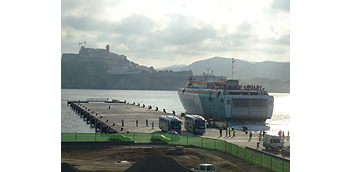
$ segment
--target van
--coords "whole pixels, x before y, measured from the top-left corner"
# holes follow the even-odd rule
[[[267,149],[271,149],[275,150],[282,149],[284,147],[284,143],[282,141],[280,136],[265,134],[263,140],[263,146]]]
[[[215,166],[212,164],[198,164],[196,167],[191,169],[193,172],[215,172],[216,170],[215,171]]]

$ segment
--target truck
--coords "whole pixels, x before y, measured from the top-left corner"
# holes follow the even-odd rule
[[[263,146],[267,149],[272,149],[276,151],[276,150],[280,150],[284,147],[284,143],[282,141],[280,136],[275,135],[265,134],[263,140]]]

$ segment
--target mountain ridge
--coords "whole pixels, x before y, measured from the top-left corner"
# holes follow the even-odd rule
[[[200,75],[206,72],[211,74],[225,76],[229,79],[232,78],[232,58],[226,58],[217,56],[207,59],[196,61],[189,65],[175,65],[156,70],[152,67],[143,66],[127,59],[125,55],[121,55],[110,52],[107,44],[106,49],[97,49],[81,47],[81,51],[77,54],[72,53],[62,54],[61,65],[61,88],[96,89],[120,89],[153,90],[177,90],[183,87],[188,81],[188,76],[196,75]],[[271,92],[289,92],[290,88],[290,62],[284,62],[267,61],[259,62],[250,62],[246,60],[234,59],[233,67],[234,79],[239,79],[242,84],[251,84],[266,85],[267,90]]]
[[[265,61],[259,62],[251,62],[244,60],[238,59],[234,59],[234,68],[233,70],[235,79],[244,79],[246,80],[256,78],[256,77],[272,79],[290,80],[290,62]],[[162,69],[164,70],[183,71],[187,71],[192,70],[194,75],[199,75],[205,72],[214,73],[212,74],[225,76],[228,78],[232,78],[232,63],[232,58],[228,58],[215,56],[215,57],[197,61],[183,68],[178,68],[166,67]],[[206,70],[209,69],[209,71]]]

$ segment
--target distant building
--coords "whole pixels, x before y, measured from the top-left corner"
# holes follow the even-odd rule
[[[81,46],[81,48],[79,52],[79,55],[84,55],[92,57],[109,57],[110,52],[110,48],[108,44],[106,47],[106,49],[98,49],[90,48],[86,48],[83,46]]]
[[[106,50],[109,55],[110,47],[107,43],[106,48]]]

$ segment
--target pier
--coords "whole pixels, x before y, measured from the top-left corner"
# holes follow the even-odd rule
[[[146,119],[148,119],[148,125],[151,130],[152,122],[154,122],[154,129],[158,130],[158,119],[160,115],[165,115],[162,109],[158,109],[157,107],[151,108],[153,107],[148,108],[147,106],[138,104],[127,104],[124,102],[116,101],[111,101],[95,102],[87,101],[68,101],[67,104],[88,124],[92,127],[94,127],[96,132],[104,133],[131,132],[136,132],[147,128],[146,123]],[[124,122],[124,126],[122,126],[122,118]],[[136,120],[138,120],[138,126],[136,126]],[[167,115],[173,115],[172,113]]]
[[[136,103],[124,103],[127,101],[106,101],[106,99],[100,102],[94,101],[67,101],[67,103],[85,122],[95,129],[96,133],[143,133],[164,134],[166,133],[159,129],[159,115],[173,115],[172,110],[166,110],[161,107],[151,107],[147,105]],[[227,141],[225,142],[233,143],[243,148],[249,149],[273,156],[288,160],[291,158],[287,155],[283,155],[277,151],[266,150],[263,146],[261,141],[259,148],[257,148],[258,136],[258,131],[253,131],[253,137],[249,140],[249,134],[245,134],[242,130],[236,130],[236,137],[225,137],[226,135],[225,130],[222,131],[222,137],[220,137],[219,130],[218,128],[206,128],[206,133],[202,134],[198,134],[198,137],[205,138],[210,138]],[[181,135],[192,136],[194,134],[185,130],[184,125],[182,125]],[[290,145],[290,140],[286,139],[285,142],[285,146]],[[184,118],[181,118],[180,114],[174,114],[181,119],[184,124]],[[148,127],[146,124],[146,119],[148,119]],[[122,126],[122,118],[124,122],[124,126]],[[154,122],[154,128],[152,128],[152,122]],[[138,125],[136,124],[136,120],[138,120]]]

